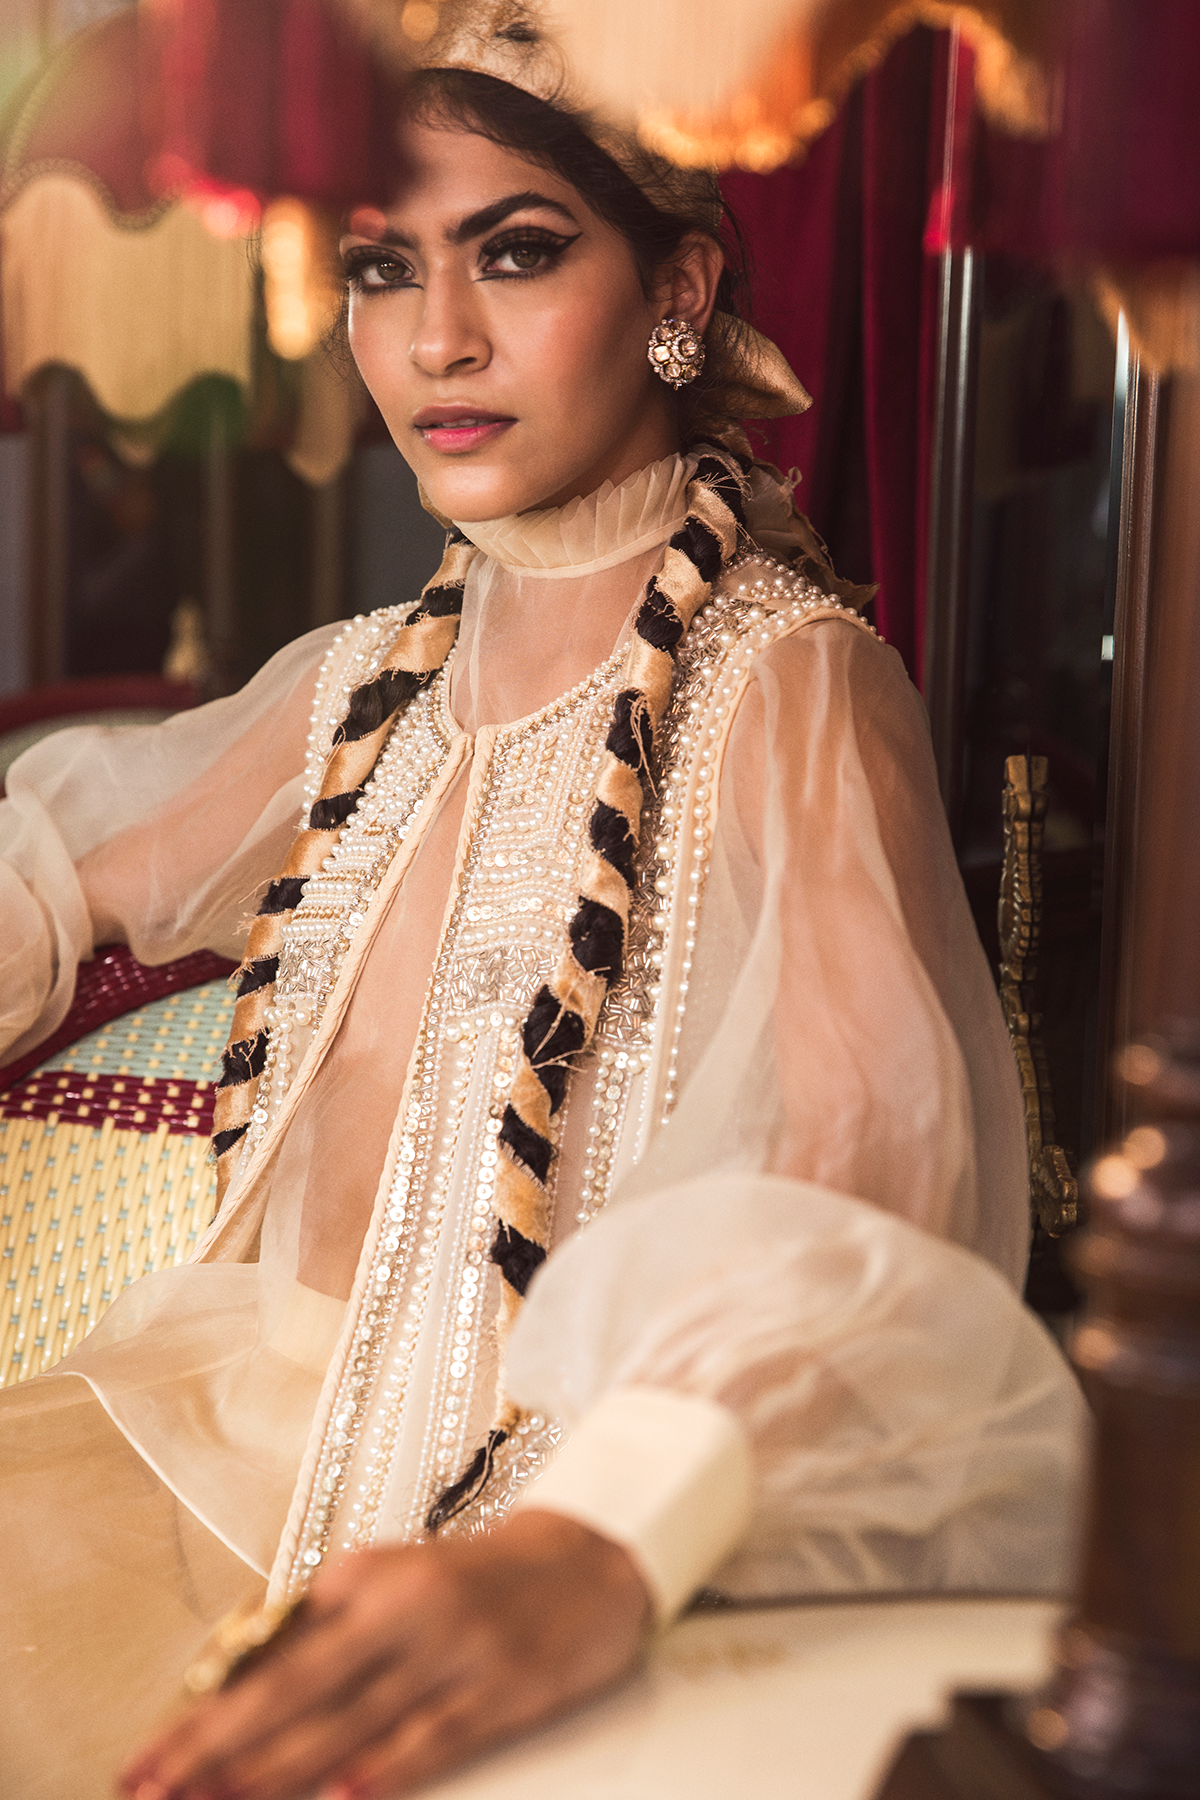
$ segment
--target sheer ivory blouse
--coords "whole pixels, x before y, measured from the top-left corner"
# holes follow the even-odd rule
[[[298,911],[282,963],[270,1065],[234,1189],[192,1263],[137,1283],[61,1369],[23,1388],[23,1406],[100,1403],[138,1455],[216,1537],[282,1591],[303,1581],[329,1547],[419,1534],[422,1511],[486,1431],[497,1374],[532,1424],[465,1529],[485,1528],[513,1502],[566,1511],[630,1546],[665,1617],[705,1581],[741,1594],[899,1587],[1045,1589],[1063,1581],[1082,1409],[1062,1356],[1017,1297],[1029,1227],[1019,1091],[993,988],[965,901],[940,807],[924,713],[897,657],[854,617],[761,553],[729,572],[688,636],[647,827],[629,973],[574,1084],[557,1159],[555,1241],[499,1368],[491,1332],[488,1158],[515,1029],[560,940],[630,612],[683,513],[688,466],[677,457],[557,512],[462,527],[477,544],[457,651],[396,731],[357,821]],[[0,816],[0,1028],[10,1056],[46,1037],[68,1007],[77,959],[117,936],[149,963],[205,946],[236,955],[256,897],[282,861],[350,688],[370,673],[403,615],[396,609],[302,637],[238,694],[151,728],[65,730],[15,763]],[[751,524],[760,547],[788,544],[786,495],[759,473]],[[546,630],[529,641],[530,595]]]

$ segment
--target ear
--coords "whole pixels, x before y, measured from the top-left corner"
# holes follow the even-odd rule
[[[663,308],[662,316],[686,320],[701,334],[707,329],[715,304],[718,284],[725,264],[725,257],[721,245],[706,233],[692,232],[684,238],[674,259],[663,269],[661,285],[656,297]]]

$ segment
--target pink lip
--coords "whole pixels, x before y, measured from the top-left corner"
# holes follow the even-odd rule
[[[442,453],[459,454],[473,450],[496,439],[516,421],[511,417],[495,415],[464,405],[448,405],[444,407],[433,406],[422,409],[413,417],[413,425],[426,444]]]

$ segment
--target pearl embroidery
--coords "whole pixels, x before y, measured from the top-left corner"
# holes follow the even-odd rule
[[[624,659],[619,653],[569,694],[530,719],[499,731],[463,829],[466,848],[454,906],[435,965],[404,1103],[403,1130],[367,1256],[367,1278],[324,1434],[291,1581],[298,1593],[328,1550],[373,1542],[384,1517],[388,1536],[421,1537],[427,1508],[482,1442],[493,1396],[480,1392],[480,1351],[495,1310],[497,1282],[487,1258],[493,1235],[497,1135],[515,1063],[519,1025],[559,952],[574,905],[594,782]],[[657,747],[658,791],[647,800],[624,975],[607,999],[592,1050],[576,1075],[567,1109],[587,1108],[586,1148],[574,1219],[585,1225],[606,1202],[619,1167],[628,1167],[634,1126],[640,1142],[670,1115],[678,1092],[677,1060],[717,802],[716,765],[727,722],[757,654],[816,612],[841,612],[841,604],[757,552],[734,563],[681,645],[677,682]],[[313,1032],[355,929],[458,731],[447,710],[445,669],[400,719],[365,797],[290,923],[276,991],[268,1099],[255,1129],[263,1136],[289,1081],[298,1031]],[[531,1419],[497,1453],[493,1476],[482,1496],[445,1529],[484,1531],[506,1512],[559,1437],[554,1421]],[[364,645],[319,698],[310,785],[351,686],[368,677],[395,632],[395,612],[354,623]],[[415,1436],[420,1451],[397,1468],[397,1444]],[[664,1010],[663,970],[677,970]],[[411,1383],[418,1355],[423,1369],[417,1400]],[[408,1424],[410,1397],[427,1415]]]

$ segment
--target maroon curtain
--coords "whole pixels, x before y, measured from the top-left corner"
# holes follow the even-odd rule
[[[941,215],[950,35],[919,29],[906,36],[854,93],[802,163],[764,176],[732,171],[722,183],[745,233],[756,269],[754,322],[779,344],[814,397],[810,414],[753,428],[766,453],[786,469],[796,464],[804,475],[797,499],[827,541],[842,574],[880,583],[875,622],[918,680],[921,669],[937,280],[937,236],[926,231]],[[969,59],[960,51],[959,116],[971,102]]]
[[[1058,129],[1046,143],[1016,139],[983,125],[975,110],[972,54],[960,45],[952,72],[950,34],[915,30],[863,81],[801,164],[762,177],[734,171],[723,180],[758,265],[755,321],[779,344],[815,398],[811,414],[757,429],[766,452],[784,468],[797,464],[805,476],[798,495],[846,575],[880,582],[876,622],[920,680],[933,403],[938,252],[969,247],[1043,262],[1190,256],[1200,253],[1200,138],[1194,97],[1200,89],[1200,6],[1189,0],[1073,0],[1065,10]]]
[[[1196,256],[1200,251],[1200,141],[1195,98],[1200,86],[1200,5],[1185,0],[1072,0],[1063,11],[1056,130],[1046,142],[1015,139],[975,121],[970,143],[960,144],[956,180],[962,190],[946,238],[957,249],[965,246],[1037,260],[1087,264]]]

